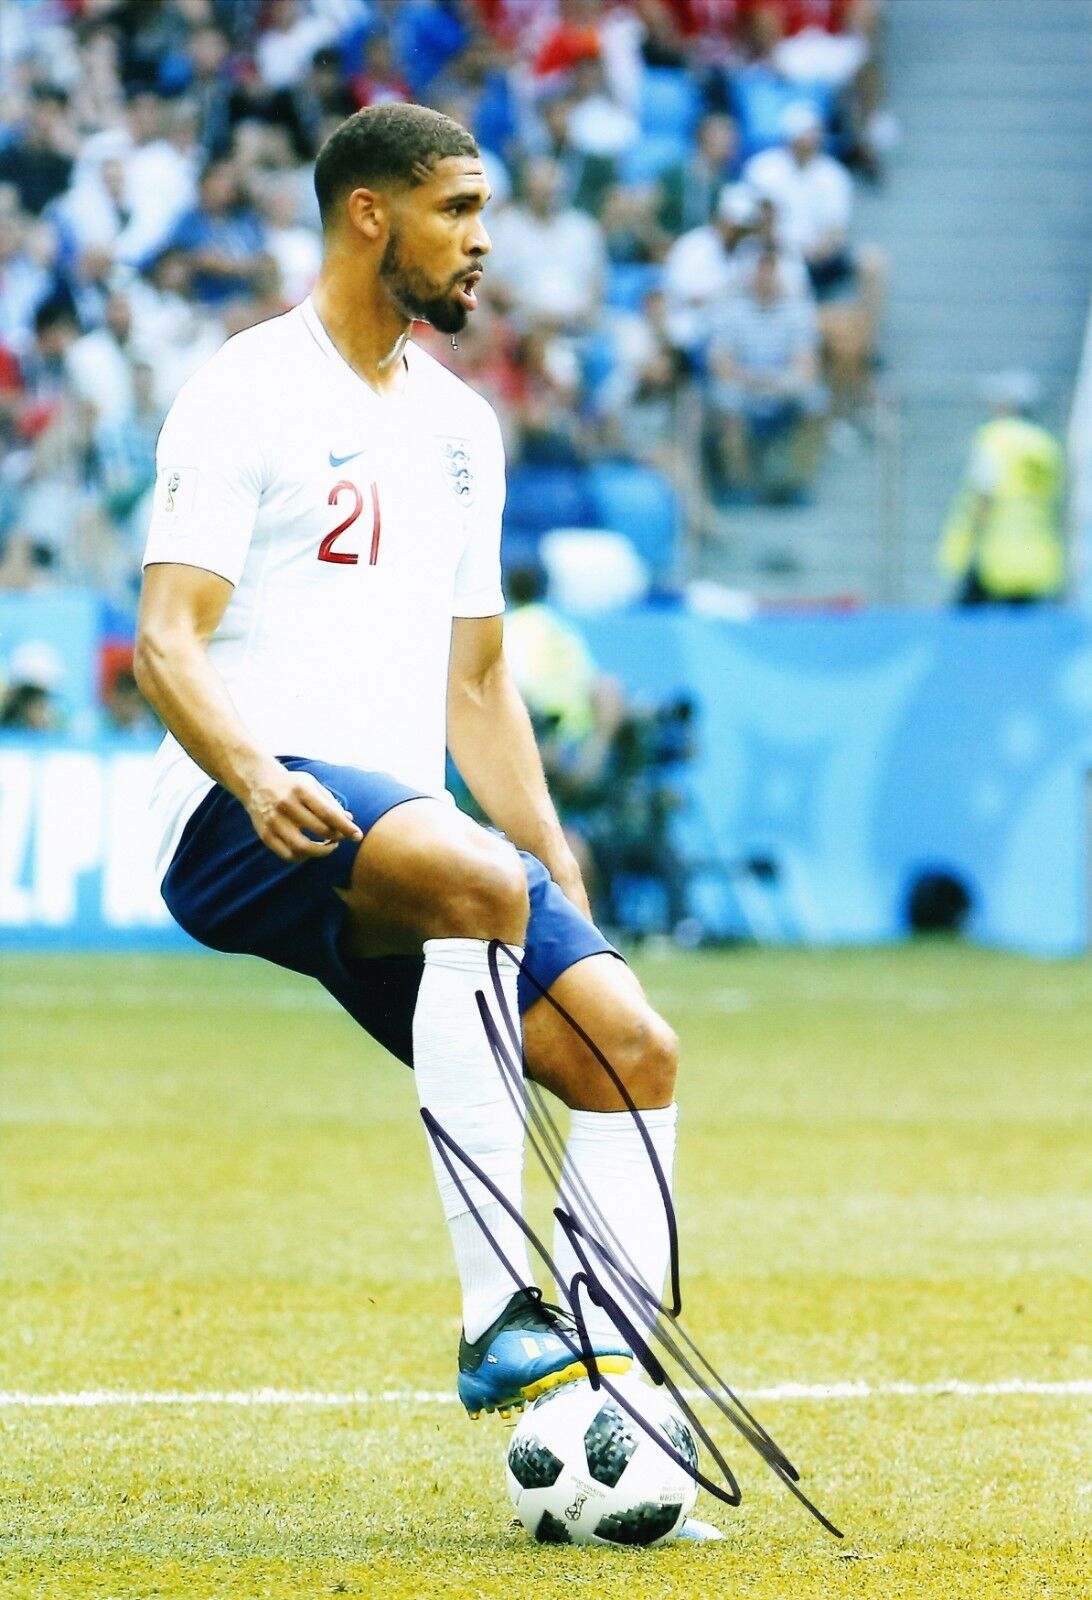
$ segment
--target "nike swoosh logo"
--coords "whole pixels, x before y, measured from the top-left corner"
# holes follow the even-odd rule
[[[364,453],[363,449],[343,456],[336,456],[331,452],[329,455],[329,462],[331,467],[336,468],[354,459],[358,456]]]

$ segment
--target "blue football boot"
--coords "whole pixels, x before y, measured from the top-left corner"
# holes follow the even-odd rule
[[[497,1412],[506,1419],[543,1393],[570,1381],[588,1376],[588,1363],[580,1357],[580,1337],[571,1315],[562,1308],[545,1303],[538,1287],[519,1288],[495,1322],[473,1344],[460,1337],[458,1395],[473,1420],[483,1412]],[[615,1375],[629,1370],[633,1363],[632,1353],[620,1338],[597,1341],[595,1351],[598,1370]]]

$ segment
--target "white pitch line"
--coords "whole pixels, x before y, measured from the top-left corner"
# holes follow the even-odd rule
[[[177,1407],[291,1407],[342,1408],[371,1405],[406,1404],[453,1405],[457,1398],[452,1390],[318,1391],[264,1388],[255,1390],[151,1391],[92,1390],[50,1393],[0,1392],[0,1409],[71,1409]],[[923,1384],[896,1381],[872,1384],[862,1381],[821,1384],[790,1383],[739,1391],[745,1401],[823,1401],[899,1397],[927,1397],[948,1396],[972,1398],[1009,1395],[1072,1396],[1092,1394],[1092,1378],[1057,1381],[1013,1379],[981,1383],[952,1379]],[[688,1400],[703,1398],[702,1391],[688,1388],[681,1391]]]

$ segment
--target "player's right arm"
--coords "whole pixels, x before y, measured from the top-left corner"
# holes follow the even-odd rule
[[[140,690],[173,735],[206,773],[243,803],[259,838],[280,858],[292,862],[324,854],[340,840],[363,837],[353,819],[309,772],[290,771],[254,743],[244,726],[221,678],[207,655],[207,644],[223,616],[234,586],[224,578],[199,567],[159,562],[145,568],[133,667]]]

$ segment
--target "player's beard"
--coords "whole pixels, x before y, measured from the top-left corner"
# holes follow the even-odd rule
[[[419,269],[408,265],[401,259],[400,236],[392,230],[379,267],[379,274],[396,306],[410,319],[428,322],[442,334],[458,334],[466,325],[470,310],[450,293],[458,279],[453,280],[444,292],[438,291],[437,285]]]

